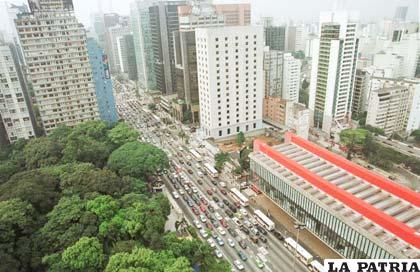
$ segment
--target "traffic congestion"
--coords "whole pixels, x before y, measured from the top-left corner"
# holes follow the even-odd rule
[[[240,191],[233,184],[223,181],[209,166],[209,156],[204,147],[187,145],[178,137],[177,127],[164,124],[161,119],[147,108],[147,102],[142,102],[129,91],[118,93],[118,109],[121,117],[141,132],[141,140],[155,145],[165,150],[170,160],[170,169],[162,176],[167,190],[181,208],[188,223],[196,228],[198,235],[209,244],[217,258],[224,258],[230,262],[234,271],[308,271],[307,267],[300,262],[293,262],[293,253],[284,246],[284,238],[282,234],[274,230],[274,224],[264,220],[263,212],[250,210],[248,203],[242,202],[236,191]]]

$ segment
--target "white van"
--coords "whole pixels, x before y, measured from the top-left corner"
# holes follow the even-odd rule
[[[197,174],[200,178],[203,178],[203,173],[200,171],[198,171]]]

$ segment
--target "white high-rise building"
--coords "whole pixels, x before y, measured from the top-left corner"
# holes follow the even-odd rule
[[[293,57],[291,53],[287,53],[283,55],[283,76],[282,97],[283,99],[290,100],[296,103],[298,103],[299,98],[300,80],[301,61]]]
[[[372,81],[367,113],[366,124],[372,125],[372,126],[384,129],[385,134],[389,135],[395,132],[403,132],[410,134],[412,131],[420,128],[420,80],[408,79],[378,78],[374,77]]]
[[[20,66],[18,59],[17,52],[14,46],[5,44],[0,41],[0,123],[4,123],[5,130],[7,135],[8,141],[12,143],[20,139],[27,139],[35,137],[34,129],[30,115],[26,85]]]
[[[70,0],[63,0],[60,8],[60,1],[56,0],[52,1],[39,0],[30,2],[32,13],[22,14],[15,21],[27,68],[28,79],[32,84],[34,90],[36,103],[39,109],[43,127],[47,134],[61,124],[72,126],[85,121],[98,119],[99,115],[95,90],[92,75],[92,69],[89,61],[86,42],[86,33],[83,25],[78,22],[72,9],[72,4]],[[50,1],[52,6],[48,8]]]
[[[311,77],[309,105],[311,112],[312,124],[326,132],[329,133],[334,126],[341,130],[343,126],[351,117],[351,101],[355,75],[358,46],[358,40],[356,36],[357,23],[358,19],[356,15],[345,11],[330,12],[321,13],[320,20],[320,38],[315,42],[314,47]]]
[[[223,27],[201,28],[196,29],[197,67],[198,73],[201,129],[204,137],[220,138],[233,136],[241,131],[245,133],[257,130],[262,128],[262,106],[264,89],[263,82],[263,28],[251,26],[237,26],[235,27]]]
[[[108,29],[106,35],[106,50],[108,54],[111,68],[111,71],[115,73],[122,73],[123,71],[123,67],[121,66],[119,50],[118,49],[118,42],[119,38],[125,35],[130,34],[130,28],[126,25],[116,25],[109,28]]]

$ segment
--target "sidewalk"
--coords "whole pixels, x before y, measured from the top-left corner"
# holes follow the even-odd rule
[[[267,214],[267,211],[269,211],[271,218],[276,224],[276,229],[280,231],[286,237],[293,237],[295,240],[297,232],[294,226],[295,220],[291,217],[272,201],[264,195],[262,194],[253,198],[253,201],[250,202],[250,205],[261,210],[263,212]],[[322,260],[327,259],[340,259],[344,257],[342,257],[310,232],[308,230],[300,231],[299,238],[299,244],[303,245],[314,257],[319,256]]]

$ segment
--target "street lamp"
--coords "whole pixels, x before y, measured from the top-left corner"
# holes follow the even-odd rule
[[[296,221],[294,225],[294,226],[297,231],[297,239],[295,248],[294,253],[293,268],[293,272],[295,272],[296,265],[297,251],[297,246],[299,243],[299,237],[300,231],[305,229],[306,228],[306,224],[298,221]]]

